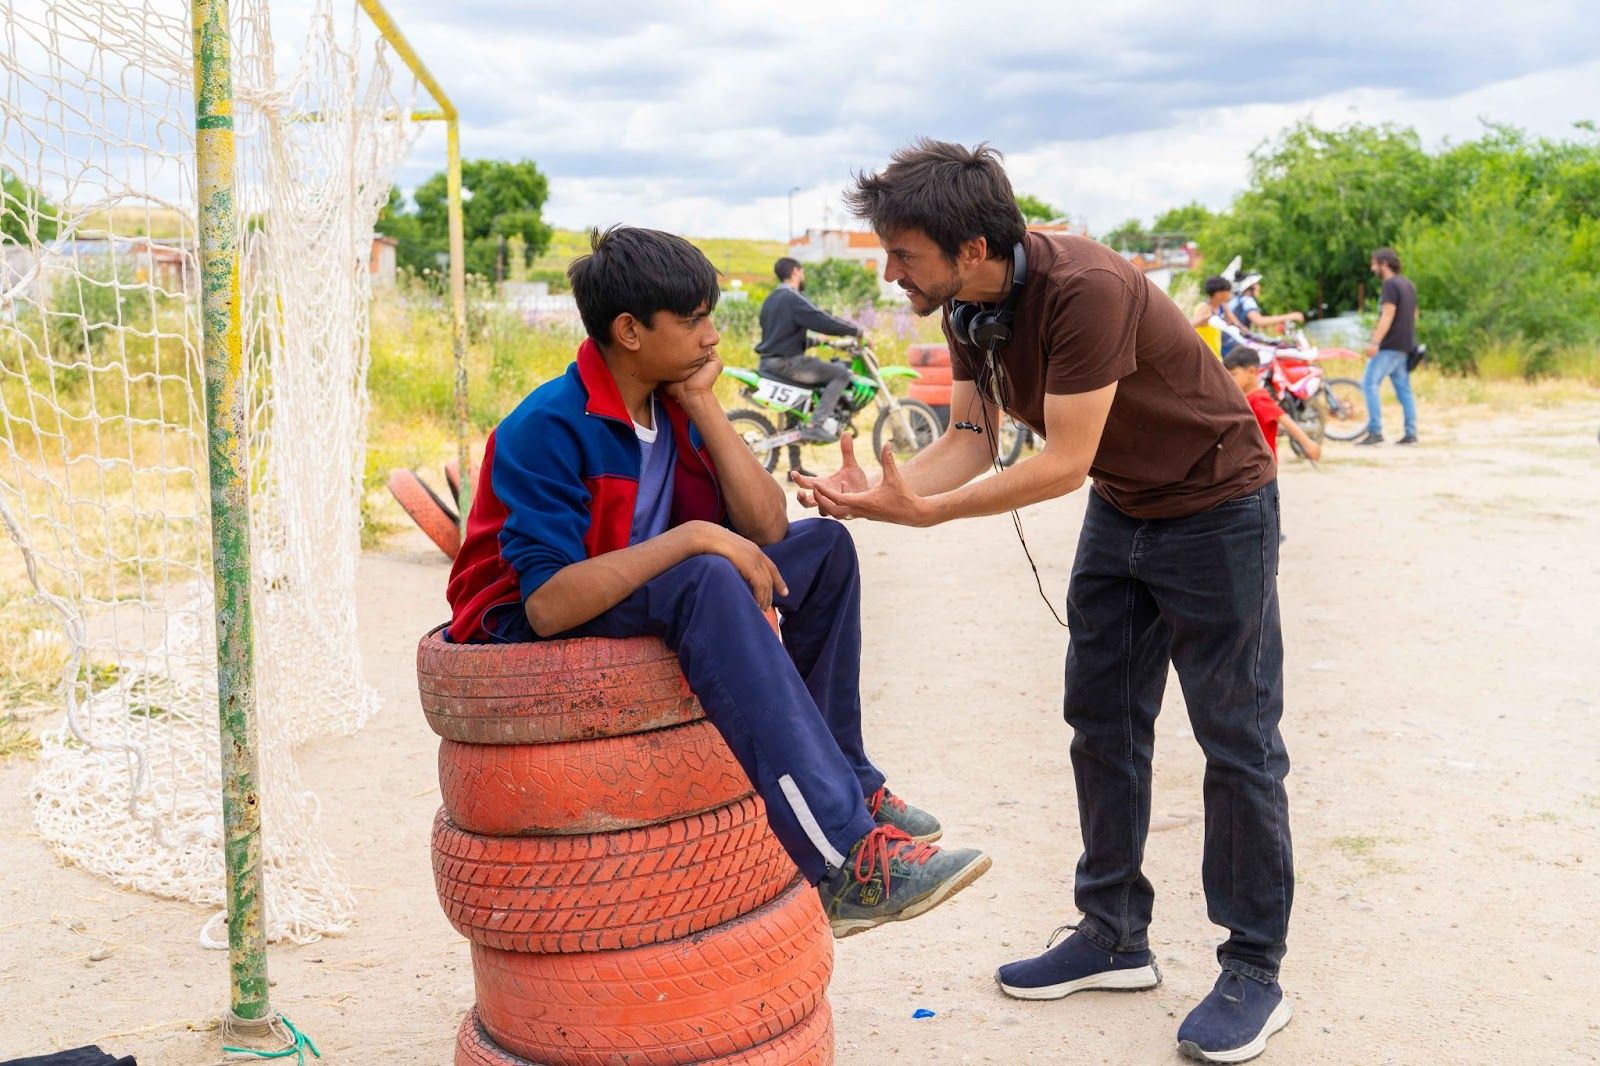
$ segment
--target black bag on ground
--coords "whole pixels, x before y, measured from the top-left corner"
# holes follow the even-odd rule
[[[137,1066],[135,1059],[131,1056],[115,1057],[104,1052],[98,1046],[92,1045],[41,1056],[14,1059],[0,1062],[0,1066]]]

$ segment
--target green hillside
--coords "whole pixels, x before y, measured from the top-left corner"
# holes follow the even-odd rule
[[[716,268],[728,277],[737,278],[746,284],[768,284],[772,279],[772,264],[786,252],[785,242],[730,238],[707,238],[689,237],[690,241],[706,254]],[[588,231],[556,229],[549,250],[533,263],[533,270],[564,271],[571,260],[588,249]]]

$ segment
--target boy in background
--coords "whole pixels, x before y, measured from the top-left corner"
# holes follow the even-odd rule
[[[1244,393],[1247,401],[1264,435],[1275,461],[1277,457],[1277,442],[1282,410],[1270,390],[1261,384],[1260,375],[1261,366],[1258,354],[1252,349],[1241,347],[1230,352],[1223,360],[1224,366]],[[1281,421],[1282,427],[1311,461],[1321,460],[1321,446],[1291,419]]]
[[[677,654],[688,683],[764,802],[770,826],[800,870],[818,889],[836,938],[922,914],[973,882],[990,867],[980,850],[940,850],[938,820],[893,795],[863,749],[859,684],[861,648],[860,583],[855,547],[843,524],[830,520],[787,521],[787,497],[732,428],[713,392],[721,370],[711,313],[720,297],[716,271],[702,253],[680,237],[648,229],[617,227],[591,236],[591,253],[574,261],[567,273],[588,336],[564,375],[535,389],[489,436],[464,540],[448,582],[451,642],[508,642],[580,637],[658,636]],[[781,643],[762,614],[771,605],[783,614]]]

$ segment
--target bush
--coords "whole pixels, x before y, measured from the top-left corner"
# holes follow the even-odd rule
[[[1487,359],[1502,371],[1510,348],[1523,377],[1533,378],[1551,372],[1556,350],[1593,337],[1600,314],[1600,285],[1591,271],[1572,269],[1588,252],[1577,241],[1577,229],[1563,217],[1555,197],[1542,190],[1530,189],[1520,177],[1508,175],[1480,184],[1457,212],[1442,221],[1413,221],[1402,232],[1399,245],[1405,265],[1420,293],[1419,339],[1427,342],[1442,370],[1472,371]]]
[[[841,316],[875,303],[878,296],[877,282],[874,274],[857,261],[835,258],[805,265],[807,297],[824,310]]]

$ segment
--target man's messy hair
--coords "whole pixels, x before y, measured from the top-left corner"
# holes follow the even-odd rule
[[[686,317],[700,309],[713,310],[720,296],[717,272],[705,255],[683,238],[657,230],[619,225],[604,230],[592,229],[590,235],[590,252],[573,261],[566,272],[587,334],[603,347],[611,343],[613,323],[620,314],[630,313],[648,327],[659,310]]]
[[[980,237],[986,238],[988,258],[1009,258],[1015,245],[1023,240],[1027,228],[998,152],[984,143],[969,149],[962,145],[923,138],[895,152],[883,172],[855,174],[855,185],[843,198],[854,214],[868,223],[881,239],[904,230],[917,230],[927,235],[951,262],[956,259],[962,243]]]

